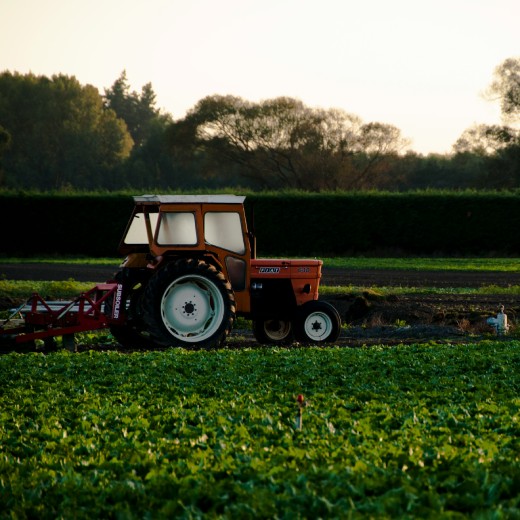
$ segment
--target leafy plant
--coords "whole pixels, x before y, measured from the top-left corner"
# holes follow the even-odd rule
[[[88,282],[79,282],[72,279],[64,281],[44,281],[0,280],[0,296],[7,296],[13,298],[21,298],[26,299],[32,296],[35,291],[47,298],[53,299],[68,298],[75,296],[82,292],[86,291],[92,288],[92,283]]]
[[[351,349],[344,348],[234,349],[211,351],[172,350],[134,353],[100,352],[6,355],[0,358],[0,518],[182,517],[264,518],[325,517],[519,517],[520,445],[518,438],[520,342],[505,340],[462,345],[421,345]],[[305,395],[306,407],[301,431],[298,427],[299,395]]]

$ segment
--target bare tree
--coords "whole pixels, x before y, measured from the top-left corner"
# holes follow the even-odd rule
[[[317,191],[326,189],[347,188],[363,188],[374,183],[376,167],[382,164],[386,159],[399,153],[407,143],[401,136],[397,128],[379,123],[363,124],[359,117],[337,109],[316,109],[305,106],[301,101],[286,96],[255,103],[233,96],[209,96],[200,101],[177,126],[185,129],[184,135],[195,135],[197,144],[216,157],[224,158],[242,166],[243,175],[265,188],[289,187]]]
[[[520,121],[520,56],[513,58],[508,58],[497,67],[494,72],[494,79],[485,94],[488,99],[500,101],[502,115],[504,122],[512,124]]]
[[[507,126],[479,124],[481,125],[475,125],[465,130],[453,146],[455,153],[463,153],[470,152],[479,155],[492,155],[503,149],[517,144],[520,134],[519,132],[512,128]]]

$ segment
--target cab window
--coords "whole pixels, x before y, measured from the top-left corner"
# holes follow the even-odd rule
[[[204,230],[206,243],[231,251],[238,254],[245,254],[245,249],[244,240],[241,222],[239,213],[233,212],[207,212],[204,216]]]
[[[197,236],[195,218],[195,214],[190,212],[163,212],[161,216],[157,238],[157,243],[161,245],[197,245]]]
[[[145,218],[144,213],[136,213],[133,218],[125,238],[124,243],[130,245],[148,244],[148,237],[146,229]],[[158,217],[158,213],[151,213],[149,214],[152,232],[154,231],[157,223]]]

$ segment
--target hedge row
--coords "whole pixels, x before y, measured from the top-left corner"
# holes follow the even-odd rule
[[[269,251],[337,256],[356,254],[390,255],[394,254],[425,255],[467,255],[498,254],[515,255],[520,253],[520,238],[518,231],[520,224],[520,200],[517,194],[482,194],[396,193],[392,194],[352,194],[299,197],[287,197],[282,201],[260,198],[256,203],[259,248],[269,244]]]
[[[332,194],[249,194],[246,200],[248,215],[254,209],[259,256],[335,256],[360,254],[467,255],[520,254],[520,211],[519,196],[511,193],[482,193]],[[2,244],[0,252],[5,255],[60,255],[117,256],[117,247],[133,205],[132,196],[119,194],[107,195],[4,195],[0,196],[0,216],[2,224]]]

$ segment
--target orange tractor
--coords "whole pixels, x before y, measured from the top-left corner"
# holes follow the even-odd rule
[[[218,347],[225,342],[238,315],[252,320],[254,336],[260,343],[281,344],[295,340],[306,343],[333,342],[338,338],[341,325],[339,314],[333,306],[318,299],[322,260],[257,259],[254,235],[248,230],[244,207],[244,197],[229,195],[189,196],[182,195],[145,195],[134,197],[134,209],[119,246],[120,254],[127,256],[112,281],[97,286],[74,301],[58,307],[35,295],[15,313],[24,315],[25,322],[17,329],[3,327],[0,333],[19,343],[61,335],[66,338],[81,330],[109,327],[115,338],[123,345],[136,347],[175,346],[206,348]]]

